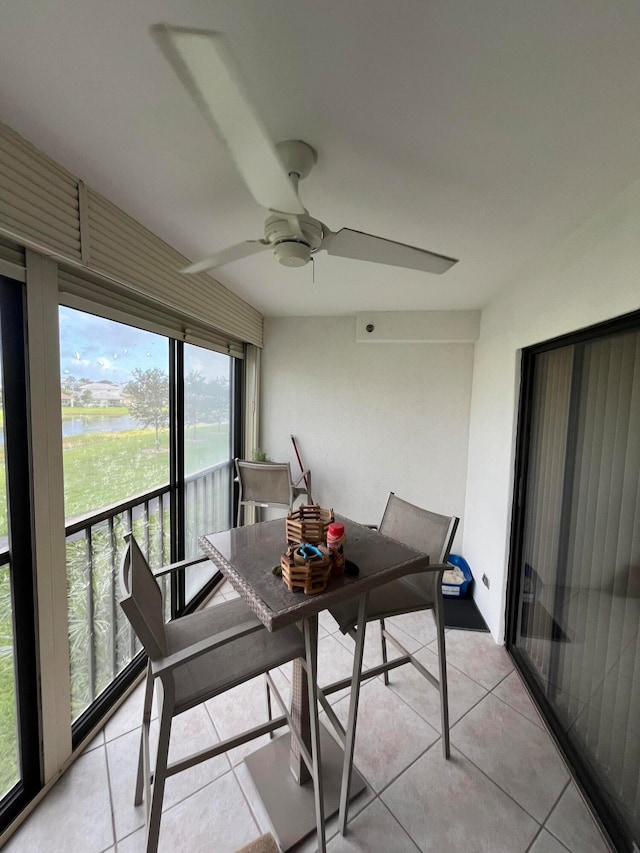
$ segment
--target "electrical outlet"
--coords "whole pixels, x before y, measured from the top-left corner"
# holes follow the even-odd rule
[[[482,581],[485,586],[486,586],[488,590],[490,587],[490,583],[489,579],[486,574],[482,574]]]

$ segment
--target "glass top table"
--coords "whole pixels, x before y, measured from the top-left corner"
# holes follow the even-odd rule
[[[269,631],[276,631],[284,626],[299,623],[314,626],[310,633],[317,648],[317,619],[320,612],[350,597],[359,597],[360,615],[354,660],[354,675],[360,670],[364,640],[367,594],[372,589],[408,574],[424,570],[430,564],[427,556],[381,534],[376,530],[337,515],[335,520],[345,525],[345,557],[359,567],[359,575],[334,575],[323,592],[307,595],[300,591],[289,591],[282,579],[272,573],[287,547],[284,518],[232,529],[199,537],[200,547],[213,564],[226,576],[247,605]],[[269,816],[281,846],[286,850],[307,835],[315,827],[314,797],[296,739],[283,735],[248,757],[245,762]],[[326,817],[340,808],[341,831],[346,831],[346,806],[348,801],[366,786],[352,764],[358,698],[357,677],[352,682],[348,726],[343,738],[344,752],[324,729],[321,740],[323,791]],[[306,671],[301,662],[295,661],[293,673],[291,716],[305,743],[309,744],[309,710]]]

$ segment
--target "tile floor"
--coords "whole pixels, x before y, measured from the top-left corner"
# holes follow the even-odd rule
[[[441,754],[438,694],[409,666],[392,671],[390,689],[377,678],[362,687],[355,761],[369,787],[352,803],[348,836],[339,836],[335,817],[327,822],[329,853],[353,851],[465,853],[604,853],[608,850],[503,648],[496,646],[489,634],[451,630],[447,633],[452,755],[447,763]],[[142,691],[138,688],[5,845],[6,853],[137,853],[144,850],[143,808],[132,806]],[[242,759],[261,744],[257,741],[170,778],[167,784],[160,842],[160,853],[231,853],[269,828]],[[175,758],[265,719],[262,679],[256,680],[183,715],[176,720],[171,757]],[[351,641],[341,635],[330,616],[323,614],[320,627],[319,670],[322,684],[351,674]],[[416,614],[392,620],[407,645],[429,669],[437,665],[431,614]],[[343,693],[330,697],[338,716],[345,720],[348,700]],[[378,645],[373,632],[366,645],[366,663],[377,661]],[[312,838],[298,846],[300,853],[310,853],[317,848]],[[290,674],[286,668],[276,676],[286,693]],[[230,597],[235,594],[225,583],[216,597]]]

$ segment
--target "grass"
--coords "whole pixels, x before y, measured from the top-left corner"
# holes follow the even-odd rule
[[[64,420],[73,417],[99,416],[104,417],[116,417],[127,416],[129,413],[129,408],[124,407],[62,407],[62,419]]]
[[[169,432],[167,428],[159,431],[159,449],[155,445],[155,429],[135,429],[110,433],[87,433],[66,437],[63,441],[63,454],[65,489],[65,517],[71,518],[126,499],[132,495],[151,490],[169,482]],[[228,424],[188,427],[185,432],[185,467],[187,474],[229,459],[229,439]],[[7,535],[7,518],[5,489],[0,489],[0,537]],[[0,447],[0,469],[4,469],[4,449]]]

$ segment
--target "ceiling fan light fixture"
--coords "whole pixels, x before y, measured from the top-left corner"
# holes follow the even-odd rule
[[[289,267],[301,267],[305,265],[309,262],[311,256],[310,247],[302,242],[294,241],[282,241],[274,246],[274,254],[280,264]]]

